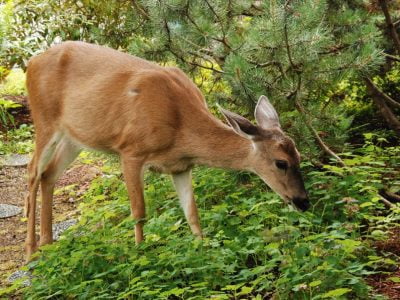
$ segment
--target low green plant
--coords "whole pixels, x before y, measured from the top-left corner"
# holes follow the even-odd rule
[[[23,70],[21,69],[12,69],[8,74],[4,81],[0,85],[0,94],[5,95],[15,95],[13,96],[23,95],[26,93],[25,82],[25,74]]]
[[[10,125],[14,125],[14,119],[13,115],[8,111],[11,109],[20,107],[21,105],[9,99],[5,99],[3,96],[7,95],[18,96],[25,94],[25,76],[24,72],[20,69],[13,69],[9,73],[7,69],[7,75],[3,81],[2,74],[6,72],[6,69],[0,67],[0,123],[3,127],[7,129]]]
[[[13,125],[14,125],[14,119],[13,115],[9,112],[9,109],[16,108],[20,107],[21,105],[10,100],[4,99],[5,98],[0,98],[0,122],[3,126],[7,128],[10,124]]]
[[[1,82],[6,78],[10,71],[10,70],[5,67],[0,65],[0,82]]]
[[[32,139],[33,135],[33,125],[22,124],[17,128],[11,129],[6,132],[0,132],[0,155],[10,154],[14,153],[23,154],[27,154],[33,152],[33,143]]]
[[[82,214],[79,223],[58,242],[44,247],[30,266],[33,272],[32,286],[23,290],[27,299],[57,298],[102,299],[265,299],[273,296],[278,299],[380,299],[364,281],[365,276],[393,267],[399,262],[397,256],[376,252],[371,245],[378,239],[383,239],[388,228],[398,225],[400,209],[396,206],[389,211],[379,201],[377,191],[384,185],[399,185],[387,179],[399,175],[399,148],[379,148],[373,135],[365,137],[370,141],[356,153],[344,153],[348,168],[329,166],[316,170],[308,163],[302,164],[306,174],[306,182],[313,204],[311,211],[301,213],[287,206],[256,177],[247,173],[235,173],[212,169],[197,168],[194,173],[194,187],[205,237],[200,241],[191,235],[168,176],[148,174],[146,178],[147,221],[145,227],[146,241],[135,246],[133,232],[134,222],[130,216],[129,200],[119,171],[108,166],[105,175],[93,181],[80,206]]]

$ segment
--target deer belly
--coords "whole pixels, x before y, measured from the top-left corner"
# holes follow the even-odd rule
[[[188,158],[184,158],[176,161],[152,161],[146,164],[146,167],[151,171],[159,173],[172,174],[180,173],[192,168],[193,164],[192,159]]]

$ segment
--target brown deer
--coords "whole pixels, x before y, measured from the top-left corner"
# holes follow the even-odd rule
[[[26,249],[28,258],[36,250],[35,223],[36,197],[39,183],[41,187],[40,245],[52,243],[52,202],[55,182],[67,167],[85,147],[119,154],[130,200],[132,216],[139,222],[135,225],[135,239],[138,244],[143,240],[143,220],[145,216],[145,207],[143,195],[143,173],[148,168],[171,174],[179,199],[192,232],[198,236],[202,235],[192,188],[191,169],[196,164],[240,170],[247,170],[255,173],[287,202],[291,201],[298,209],[307,210],[309,204],[299,168],[300,157],[293,141],[281,131],[277,113],[265,96],[261,96],[255,110],[255,116],[258,125],[253,125],[249,120],[225,109],[220,109],[230,126],[226,125],[210,113],[201,92],[191,80],[178,68],[161,66],[108,48],[81,42],[64,42],[29,60],[27,72],[27,86],[29,94],[29,102],[36,131],[36,148],[29,166],[29,192],[25,203],[28,225]]]

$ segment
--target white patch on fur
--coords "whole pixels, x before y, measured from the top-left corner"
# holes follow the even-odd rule
[[[57,131],[52,138],[45,147],[39,159],[37,170],[37,173],[39,177],[45,172],[49,164],[55,159],[58,161],[59,165],[57,166],[57,170],[54,176],[58,177],[61,173],[76,157],[82,147],[80,147],[67,135],[59,131]]]
[[[40,176],[44,171],[47,167],[51,160],[53,159],[57,146],[62,138],[63,134],[61,132],[57,131],[50,140],[45,146],[42,152],[37,165],[37,174]]]
[[[64,135],[59,144],[56,150],[55,156],[54,158],[56,159],[57,165],[56,169],[53,175],[55,179],[59,178],[63,172],[75,159],[81,150],[81,148],[76,145],[67,135]]]
[[[254,141],[251,141],[251,142],[253,153],[257,151],[257,147]]]
[[[138,95],[138,91],[136,89],[132,88],[130,90],[129,88],[128,95],[129,96],[137,96]]]
[[[180,201],[181,206],[184,211],[186,217],[187,219],[190,214],[190,205],[193,200],[192,180],[191,179],[191,171],[187,171],[182,173],[173,175],[173,179],[175,187],[176,190]]]

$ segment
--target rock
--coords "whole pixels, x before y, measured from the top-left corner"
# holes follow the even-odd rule
[[[19,207],[13,205],[5,204],[0,204],[0,218],[6,218],[10,217],[15,216],[21,213],[22,209]]]
[[[58,240],[63,232],[70,227],[76,224],[77,222],[77,220],[75,219],[72,219],[64,221],[54,224],[52,230],[53,228],[53,240]]]
[[[0,159],[0,164],[7,166],[16,167],[25,166],[29,163],[30,159],[30,156],[28,155],[15,154],[11,154],[5,156]]]
[[[26,281],[25,279],[22,283],[22,285],[26,287],[31,285],[31,281],[32,275],[30,272],[26,271],[18,270],[10,275],[7,280],[8,280],[8,282],[12,283],[18,279],[26,277]]]

